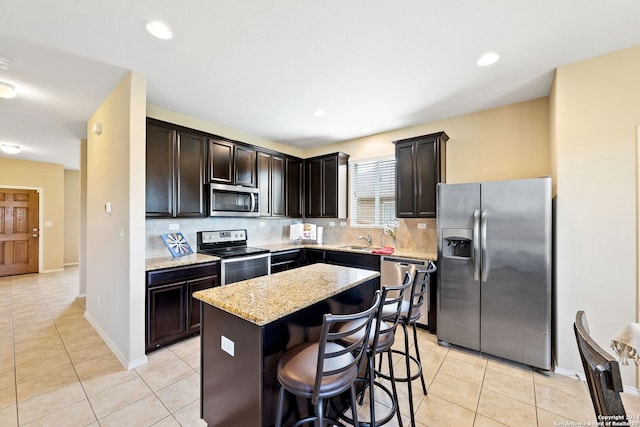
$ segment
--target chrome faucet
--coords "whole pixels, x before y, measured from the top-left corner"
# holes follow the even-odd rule
[[[371,241],[371,236],[369,234],[366,236],[360,236],[359,235],[358,240],[365,239],[367,241],[367,245],[370,247],[372,242]]]

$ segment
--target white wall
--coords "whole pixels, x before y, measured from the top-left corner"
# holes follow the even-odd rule
[[[305,150],[304,156],[309,157],[321,154],[341,151],[351,155],[350,160],[363,159],[384,155],[395,155],[393,141],[443,131],[451,138],[447,143],[447,164],[446,179],[448,183],[453,183],[528,178],[547,176],[551,174],[549,132],[549,100],[547,97],[468,114],[438,121],[392,131],[340,143]]]
[[[86,242],[86,316],[124,365],[130,368],[146,362],[144,348],[145,278],[144,274],[145,210],[145,142],[146,78],[132,71],[115,89],[93,115],[88,123],[87,158],[87,192],[86,211],[87,219]],[[102,123],[102,134],[98,135],[93,132],[94,123]],[[107,203],[111,203],[111,213],[104,211]]]
[[[559,369],[576,372],[582,371],[572,326],[576,311],[585,309],[593,338],[606,349],[614,334],[628,322],[638,321],[637,246],[636,132],[640,117],[640,46],[562,67],[557,70],[551,98],[553,162],[556,191],[556,328],[557,361]],[[637,387],[635,366],[621,366],[624,385]]]

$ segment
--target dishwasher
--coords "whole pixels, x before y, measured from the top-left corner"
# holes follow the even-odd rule
[[[429,261],[427,260],[390,256],[383,256],[381,260],[381,274],[380,278],[381,286],[389,285],[394,286],[402,284],[404,280],[406,272],[409,272],[413,278],[416,270],[426,270],[429,266]],[[421,317],[416,323],[425,327],[429,327],[429,318],[432,295],[431,285],[435,279],[435,275],[431,275],[429,286],[425,294],[424,301],[421,307]],[[409,298],[409,294],[408,290],[405,294],[405,298]]]

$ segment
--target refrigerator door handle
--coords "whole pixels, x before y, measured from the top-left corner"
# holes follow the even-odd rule
[[[480,228],[479,221],[480,223],[480,212],[477,208],[473,212],[473,248],[474,270],[474,281],[480,281],[480,242],[479,238]]]
[[[488,273],[487,250],[487,210],[483,209],[480,216],[481,250],[481,263],[482,261],[481,270],[481,281],[486,282],[488,278]]]

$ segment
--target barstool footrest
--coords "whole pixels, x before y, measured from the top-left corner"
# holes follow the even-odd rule
[[[400,382],[406,382],[415,380],[421,377],[422,373],[422,367],[420,363],[415,356],[409,355],[410,360],[414,362],[418,368],[417,372],[409,378],[405,377],[399,377],[395,376],[395,381]],[[376,371],[376,375],[382,378],[387,380],[391,380],[391,377],[389,375]],[[405,356],[405,352],[400,350],[393,349],[392,352],[400,355]]]
[[[379,382],[374,380],[374,386],[376,386],[384,392],[393,404],[388,413],[383,417],[375,420],[374,426],[380,426],[387,423],[396,416],[397,411],[399,411],[398,402],[396,402],[392,392],[384,385]],[[368,388],[369,379],[359,378],[356,382],[364,382],[367,384],[359,394],[358,398],[364,395],[364,394]],[[337,416],[340,420],[344,420],[350,424],[354,423],[353,419],[342,413],[338,413]],[[361,427],[371,427],[371,421],[363,421],[358,418],[358,422]],[[330,402],[333,408],[333,399]],[[378,375],[377,371],[375,375]]]
[[[314,416],[313,416],[302,419],[296,422],[292,427],[297,427],[302,425],[305,424],[313,422],[315,426],[315,421],[319,418]],[[329,418],[324,418],[325,423],[331,423],[339,427],[346,427],[345,425],[336,420]]]

